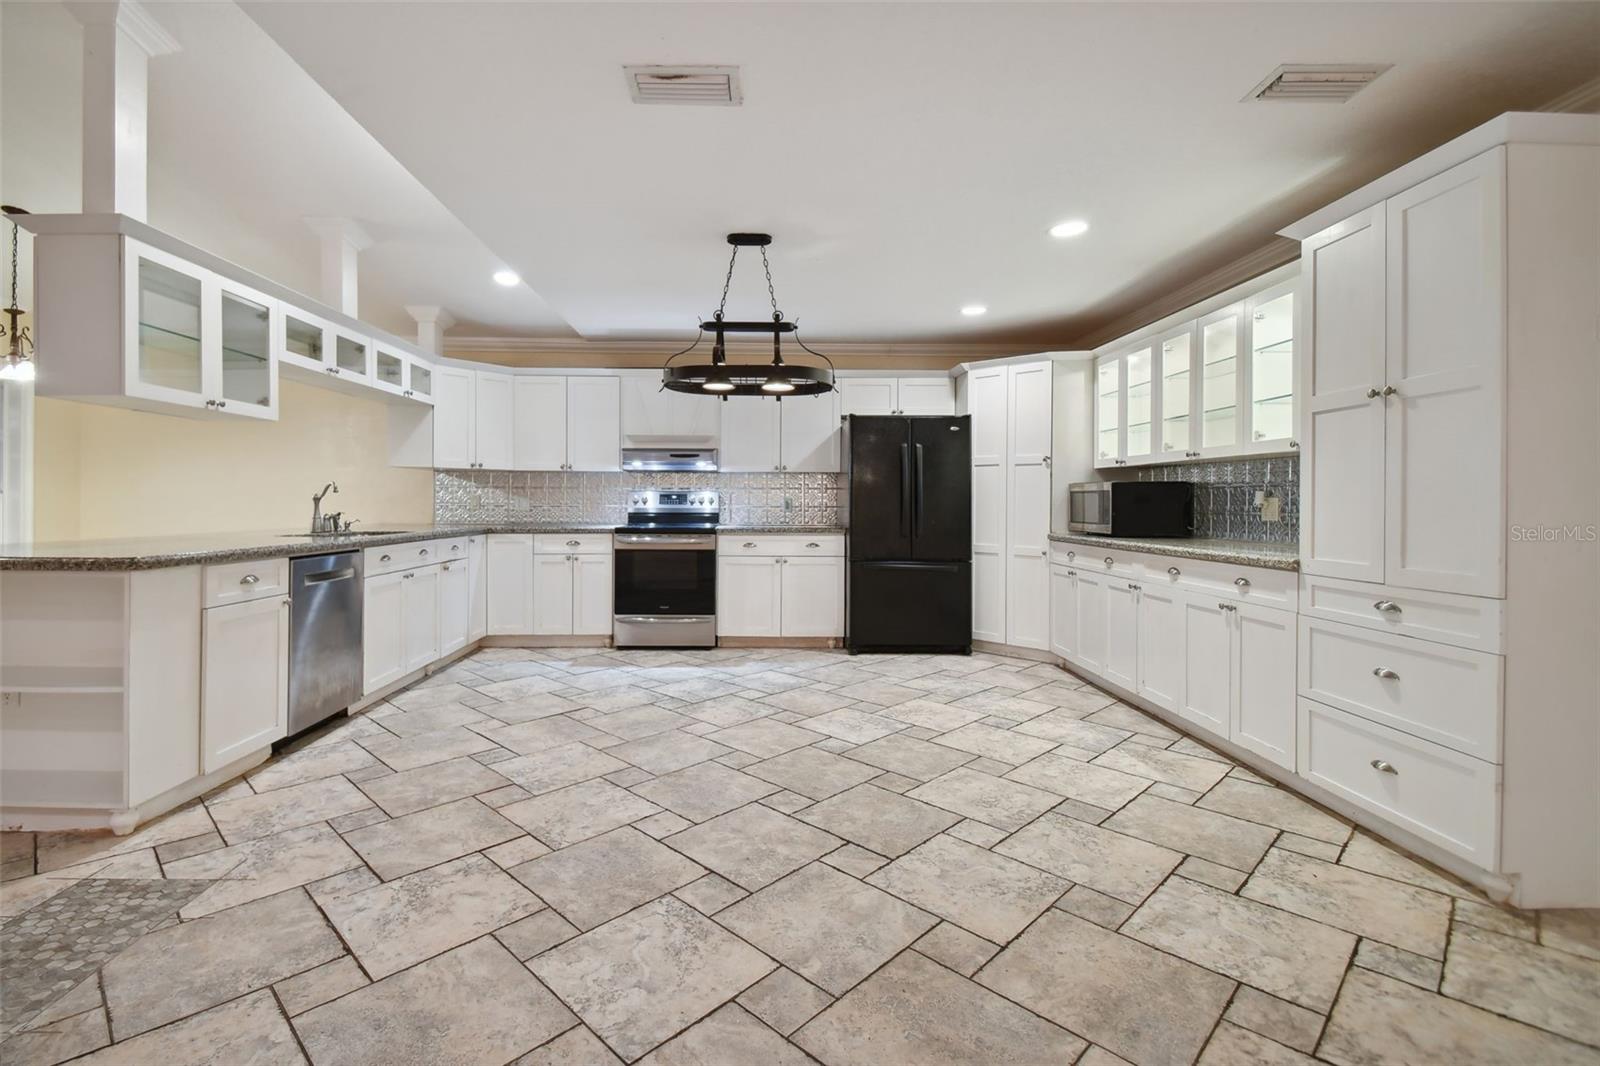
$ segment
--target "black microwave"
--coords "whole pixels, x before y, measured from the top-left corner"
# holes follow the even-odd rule
[[[1069,532],[1125,537],[1153,538],[1190,537],[1193,530],[1193,485],[1188,482],[1159,482],[1121,481],[1117,482],[1081,483],[1069,485]]]

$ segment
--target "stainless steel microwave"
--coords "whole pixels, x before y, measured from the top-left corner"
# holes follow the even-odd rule
[[[1127,482],[1076,483],[1069,486],[1069,532],[1114,536],[1154,538],[1191,536],[1193,528],[1193,485],[1188,482]]]

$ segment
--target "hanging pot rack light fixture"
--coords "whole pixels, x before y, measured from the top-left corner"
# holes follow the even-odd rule
[[[729,233],[726,240],[732,249],[720,305],[711,319],[700,322],[697,337],[690,346],[668,358],[663,370],[663,389],[700,395],[772,397],[820,395],[835,390],[833,363],[825,355],[808,347],[799,337],[797,323],[785,319],[777,304],[766,249],[773,239],[765,233]],[[759,247],[771,304],[771,320],[727,320],[726,303],[739,250],[744,247]],[[729,334],[764,334],[772,336],[772,362],[729,362],[727,339]],[[780,338],[790,334],[798,348],[821,361],[825,366],[784,362]],[[713,337],[709,362],[673,365],[673,361],[694,351],[708,333]]]
[[[0,325],[0,337],[6,340],[6,352],[0,359],[0,381],[29,382],[35,380],[35,365],[32,358],[34,343],[27,326],[20,325],[18,319],[26,313],[18,305],[18,253],[19,237],[17,224],[13,216],[29,214],[25,209],[9,205],[0,205],[0,212],[7,216],[12,225],[10,302],[1,312],[7,319],[6,325]]]

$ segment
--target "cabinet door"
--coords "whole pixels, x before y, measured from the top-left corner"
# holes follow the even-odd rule
[[[895,378],[864,378],[851,377],[838,379],[842,415],[847,416],[852,414],[865,415],[889,415],[897,413],[897,384]]]
[[[610,635],[613,630],[613,557],[609,552],[604,554],[576,555],[573,562],[572,631],[575,635]]]
[[[968,406],[972,421],[972,460],[975,465],[1003,464],[1006,458],[1007,436],[1007,369],[1002,366],[971,371],[968,375]]]
[[[955,413],[955,396],[951,381],[944,377],[923,378],[919,377],[902,377],[897,380],[897,408],[899,413],[911,416],[947,416]]]
[[[1267,290],[1247,300],[1245,322],[1249,340],[1246,348],[1245,381],[1246,452],[1281,451],[1296,437],[1297,403],[1295,344],[1296,302],[1295,291],[1298,281],[1290,281]]]
[[[1235,613],[1236,679],[1229,737],[1236,743],[1293,772],[1296,767],[1296,615],[1291,612],[1260,608],[1249,604],[1239,604]]]
[[[781,592],[780,633],[786,637],[842,637],[844,629],[844,559],[840,557],[792,557],[783,559],[779,567]]]
[[[1050,579],[1051,631],[1051,652],[1065,660],[1075,660],[1077,655],[1077,591],[1074,571],[1062,566],[1052,566]]]
[[[441,563],[439,567],[439,656],[443,657],[465,646],[470,638],[472,599],[472,567],[470,558]]]
[[[574,376],[567,378],[566,446],[568,469],[586,471],[615,471],[620,469],[620,404],[619,379],[614,376]]]
[[[369,694],[396,680],[405,673],[405,633],[403,599],[404,571],[365,578],[363,612],[363,694]]]
[[[1156,458],[1156,369],[1155,346],[1151,344],[1128,352],[1122,357],[1123,389],[1123,458],[1126,463],[1144,463]]]
[[[718,443],[722,402],[713,396],[697,396],[661,389],[659,373],[630,373],[619,376],[621,395],[621,434],[624,447],[645,447],[674,446],[715,447]]]
[[[406,673],[424,668],[439,658],[441,642],[440,619],[440,566],[436,564],[404,571],[404,581],[402,585],[403,641]]]
[[[1156,345],[1159,371],[1157,384],[1159,440],[1157,446],[1157,458],[1180,462],[1195,451],[1194,387],[1200,376],[1194,372],[1197,333],[1195,323],[1187,323],[1180,329],[1161,339]]]
[[[719,636],[754,637],[778,636],[781,632],[781,567],[776,558],[766,557],[718,557],[716,626]]]
[[[1077,654],[1075,662],[1087,672],[1104,677],[1106,673],[1108,626],[1108,584],[1118,579],[1077,570],[1075,580]]]
[[[428,405],[433,404],[433,370],[432,365],[414,357],[408,357],[406,367],[406,395]]]
[[[401,353],[374,342],[373,372],[372,385],[378,390],[397,395],[403,395],[406,388],[406,357]]]
[[[333,362],[340,380],[361,384],[369,384],[373,376],[373,348],[371,340],[366,336],[354,333],[336,325],[332,328],[333,338]]]
[[[207,609],[203,613],[202,773],[210,773],[286,735],[289,599],[271,596],[265,599]]]
[[[474,404],[474,455],[479,467],[504,470],[512,466],[514,410],[513,376],[479,370],[475,375]]]
[[[1095,376],[1095,465],[1099,467],[1119,465],[1123,455],[1122,419],[1123,415],[1122,364],[1119,356],[1107,356],[1097,360]]]
[[[466,469],[475,464],[474,449],[475,436],[474,423],[474,372],[453,367],[436,367],[435,372],[435,401],[433,414],[434,440],[434,466],[443,469]]]
[[[1303,241],[1304,336],[1302,340],[1306,413],[1300,439],[1302,455],[1301,538],[1302,569],[1305,573],[1378,582],[1384,581],[1384,523],[1385,433],[1383,400],[1378,395],[1385,380],[1385,214],[1380,204]]]
[[[778,472],[781,463],[780,434],[781,404],[765,399],[744,398],[738,401],[729,401],[723,414],[718,459],[719,470],[730,472]]]
[[[570,635],[573,631],[573,557],[569,555],[537,555],[533,555],[533,624],[531,632],[541,635]]]
[[[280,365],[291,365],[304,369],[326,373],[331,363],[331,335],[325,322],[296,308],[284,306],[280,318],[277,352]]]
[[[125,327],[124,348],[124,391],[130,396],[195,408],[206,406],[205,360],[202,349],[203,339],[215,331],[214,312],[207,299],[209,272],[167,253],[130,239],[125,241],[124,290]]]
[[[278,367],[274,351],[274,337],[280,328],[277,321],[282,313],[280,305],[271,297],[220,277],[217,281],[218,327],[209,357],[215,362],[214,391],[209,396],[218,402],[218,408],[228,414],[275,420],[278,416]]]
[[[527,635],[533,633],[533,537],[529,534],[492,534],[487,536],[486,551],[486,632],[490,635]]]
[[[1182,606],[1183,675],[1179,691],[1180,699],[1179,713],[1185,718],[1221,737],[1229,736],[1233,686],[1233,630],[1230,611],[1222,603],[1201,593],[1184,594]]]
[[[1183,638],[1184,629],[1183,596],[1173,588],[1146,583],[1137,592],[1138,623],[1137,654],[1139,663],[1137,693],[1157,706],[1176,713],[1179,707],[1184,665]]]
[[[1137,591],[1131,582],[1114,577],[1108,577],[1105,588],[1106,616],[1106,653],[1103,675],[1107,681],[1130,691],[1136,691],[1139,664]]]
[[[979,464],[973,466],[972,509],[973,530],[972,541],[973,601],[972,638],[1002,644],[1006,639],[1007,590],[1006,583],[1007,558],[1006,537],[1006,469],[1003,463]]]
[[[1242,305],[1232,305],[1199,319],[1198,331],[1201,360],[1199,441],[1197,449],[1205,456],[1236,455],[1242,443],[1243,419],[1242,414],[1244,325]]]
[[[519,470],[553,471],[565,469],[568,461],[568,378],[555,376],[519,376],[513,381],[512,448],[512,466]]]
[[[1007,396],[1007,465],[1008,491],[1006,597],[1007,627],[1006,644],[1042,650],[1049,648],[1050,633],[1048,540],[1050,517],[1050,481],[1049,452],[1052,439],[1051,408],[1051,364],[1039,363],[1008,366]]]
[[[781,402],[780,439],[780,463],[784,471],[838,473],[840,468],[840,439],[839,398],[835,392],[817,396],[788,398]]]
[[[1397,391],[1386,399],[1387,441],[1385,580],[1395,586],[1497,597],[1504,594],[1505,461],[1505,319],[1504,148],[1497,147],[1387,201],[1388,386]]]
[[[470,590],[468,639],[474,642],[487,634],[487,595],[485,539],[482,535],[468,538],[468,565]]]

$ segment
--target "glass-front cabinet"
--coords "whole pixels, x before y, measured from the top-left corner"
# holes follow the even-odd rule
[[[1095,466],[1106,467],[1290,451],[1297,446],[1293,438],[1296,421],[1295,280],[1279,273],[1273,283],[1252,293],[1244,287],[1240,299],[1191,320],[1174,315],[1144,333],[1149,339],[1130,346],[1114,342],[1095,364]]]
[[[368,338],[348,332],[341,328],[334,327],[334,366],[340,377],[366,383],[372,381],[372,346]]]
[[[278,379],[273,340],[280,310],[275,300],[165,252],[128,239],[124,253],[125,321],[123,392],[131,398],[219,413],[276,418]]]
[[[331,364],[331,327],[321,319],[293,307],[285,307],[283,315],[282,338],[279,344],[279,359],[281,364],[308,370],[325,372]]]
[[[373,386],[398,395],[403,395],[406,387],[406,358],[402,353],[374,344],[373,349]]]
[[[431,405],[433,401],[433,378],[432,367],[415,357],[407,359],[407,386],[404,394],[411,398]]]

